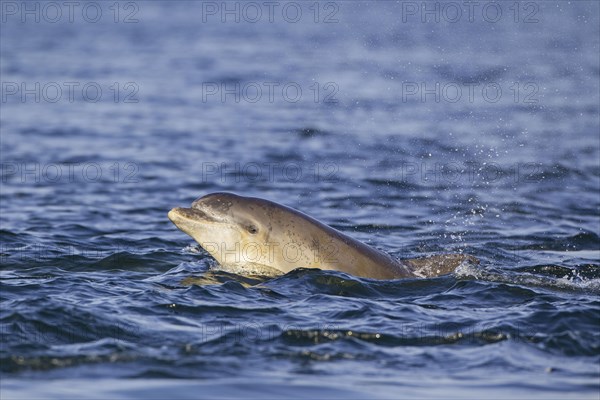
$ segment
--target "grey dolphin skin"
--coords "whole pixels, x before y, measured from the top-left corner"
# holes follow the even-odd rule
[[[239,272],[281,274],[300,267],[342,271],[357,276],[376,279],[394,279],[412,277],[432,277],[450,273],[464,262],[479,262],[473,256],[459,254],[440,255],[415,259],[397,260],[326,225],[299,211],[268,200],[222,192],[206,195],[193,202],[191,208],[173,208],[168,214],[169,219],[181,230],[189,235],[214,257],[223,268]]]

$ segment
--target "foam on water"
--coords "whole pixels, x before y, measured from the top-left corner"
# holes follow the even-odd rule
[[[455,276],[460,279],[474,279],[492,282],[498,282],[525,286],[540,287],[554,289],[580,291],[591,294],[600,294],[600,278],[588,277],[580,274],[576,269],[572,269],[570,274],[564,275],[563,277],[547,276],[525,272],[513,272],[509,270],[500,270],[470,263],[462,263],[454,272]],[[600,271],[600,266],[595,266]]]

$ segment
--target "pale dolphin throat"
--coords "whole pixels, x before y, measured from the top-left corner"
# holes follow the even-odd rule
[[[286,273],[296,268],[316,268],[341,271],[358,276],[376,279],[392,279],[417,276],[424,277],[443,275],[451,272],[464,261],[477,262],[474,257],[459,254],[435,256],[427,258],[399,261],[326,225],[299,211],[274,202],[258,198],[240,196],[232,193],[213,193],[200,198],[193,202],[191,208],[173,208],[168,214],[169,219],[181,230],[193,238],[224,267],[232,267],[239,271],[253,271],[260,270]]]

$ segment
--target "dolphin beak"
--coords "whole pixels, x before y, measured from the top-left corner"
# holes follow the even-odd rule
[[[202,211],[194,208],[175,207],[168,212],[168,217],[175,225],[179,227],[183,224],[188,224],[196,222],[201,223],[209,222],[214,220],[214,219]]]
[[[168,215],[169,220],[170,220],[174,223],[178,220],[181,214],[179,210],[182,208],[178,207],[175,207],[169,211],[167,217]]]
[[[177,225],[177,221],[178,222],[185,220],[193,220],[198,219],[195,214],[195,210],[190,208],[176,207],[169,211],[168,217],[171,221]]]
[[[178,229],[191,236],[195,230],[198,223],[202,222],[195,214],[193,209],[178,207],[169,210],[168,217]]]

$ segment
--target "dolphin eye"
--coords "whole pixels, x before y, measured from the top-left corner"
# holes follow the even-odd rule
[[[248,232],[251,234],[256,234],[258,231],[257,227],[253,225],[249,225],[247,228]]]

